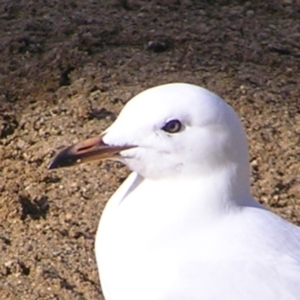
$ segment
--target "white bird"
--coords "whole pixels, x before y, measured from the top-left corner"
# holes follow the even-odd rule
[[[69,147],[58,154],[48,168],[69,166],[95,159],[113,159],[124,163],[132,172],[107,203],[100,221],[96,237],[96,256],[103,293],[107,300],[250,300],[300,299],[300,229],[266,209],[253,199],[250,192],[248,148],[244,130],[236,114],[231,107],[216,95],[207,90],[194,85],[179,83],[174,83],[151,88],[141,93],[128,102],[115,122],[101,135]]]

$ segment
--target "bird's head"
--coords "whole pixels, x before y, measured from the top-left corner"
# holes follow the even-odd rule
[[[181,83],[172,83],[148,89],[131,99],[124,107],[116,121],[99,136],[73,145],[65,149],[57,155],[49,166],[50,169],[60,167],[70,166],[89,161],[101,159],[111,159],[120,161],[145,178],[157,179],[162,178],[188,176],[207,176],[222,169],[231,168],[248,178],[248,153],[246,137],[241,123],[232,108],[219,97],[207,90],[194,85]]]

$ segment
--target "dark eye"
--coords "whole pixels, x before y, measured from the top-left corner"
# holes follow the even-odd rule
[[[163,130],[169,133],[176,133],[180,131],[182,126],[181,122],[178,120],[172,120],[168,122],[162,127],[162,131]]]

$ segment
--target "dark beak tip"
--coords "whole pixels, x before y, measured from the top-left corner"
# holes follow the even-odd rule
[[[56,169],[58,168],[71,166],[75,163],[76,159],[76,157],[70,155],[70,148],[72,147],[67,147],[56,155],[47,167],[48,170]]]
[[[57,168],[57,165],[56,165],[54,160],[53,160],[48,164],[47,169],[50,170]]]
[[[62,167],[61,163],[60,162],[61,160],[58,154],[52,161],[48,164],[47,169],[50,170],[56,169]]]

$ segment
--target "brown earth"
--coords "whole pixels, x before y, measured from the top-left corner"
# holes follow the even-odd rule
[[[292,0],[278,1],[216,1],[169,0],[161,1],[117,1],[93,0],[81,1],[1,0],[0,6],[0,167],[2,178],[0,185],[0,299],[102,299],[93,249],[95,232],[105,202],[128,173],[122,165],[102,163],[48,172],[46,166],[60,147],[101,132],[114,119],[125,103],[136,93],[148,87],[168,82],[181,81],[193,83],[209,88],[227,100],[241,116],[249,138],[252,170],[252,190],[257,199],[277,213],[295,223],[300,225],[300,87],[299,82],[300,60],[300,3]]]

